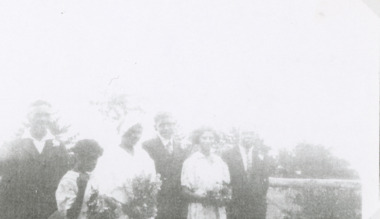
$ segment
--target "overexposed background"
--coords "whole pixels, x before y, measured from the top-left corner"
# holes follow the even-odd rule
[[[380,19],[361,0],[313,0],[225,1],[128,1],[124,0],[106,1],[40,1],[0,1],[0,8],[0,102],[0,141],[8,140],[20,126],[29,103],[37,99],[44,99],[51,102],[64,122],[72,125],[72,130],[80,132],[81,137],[93,137],[106,144],[108,136],[101,118],[89,102],[98,100],[110,93],[124,92],[136,97],[146,111],[148,118],[158,110],[167,109],[175,113],[186,132],[202,124],[210,124],[221,129],[234,125],[249,123],[256,129],[267,145],[274,149],[293,146],[301,142],[324,145],[332,148],[333,153],[347,159],[360,174],[365,184],[364,219],[374,208],[378,196],[379,74],[379,59]]]

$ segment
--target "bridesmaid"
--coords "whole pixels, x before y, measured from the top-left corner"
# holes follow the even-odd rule
[[[189,157],[185,162],[182,170],[181,181],[183,192],[183,194],[189,202],[188,207],[188,212],[187,219],[226,219],[226,210],[224,206],[221,207],[207,198],[207,192],[211,191],[221,185],[230,183],[230,177],[227,165],[224,162],[221,158],[213,153],[211,149],[218,139],[216,132],[210,128],[200,128],[193,133],[193,144],[198,144],[200,150]]]
[[[131,118],[130,120],[122,121],[118,129],[119,139],[119,144],[112,147],[108,150],[99,162],[97,167],[95,173],[99,182],[99,192],[110,197],[122,204],[126,204],[133,195],[131,190],[131,181],[137,177],[141,177],[149,179],[153,181],[156,179],[156,172],[154,162],[150,157],[146,151],[142,149],[141,142],[141,138],[143,131],[143,127],[139,119]],[[127,213],[118,212],[123,216],[120,218],[128,218]]]

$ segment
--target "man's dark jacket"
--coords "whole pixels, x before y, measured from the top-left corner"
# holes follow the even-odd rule
[[[26,138],[16,140],[8,144],[3,146],[2,150],[3,154],[0,163],[0,174],[2,177],[0,184],[0,218],[5,219],[46,219],[57,209],[56,205],[55,192],[58,185],[59,181],[69,168],[68,163],[68,156],[64,145],[54,145],[52,140],[47,140],[41,154],[38,152],[31,139]]]
[[[162,142],[159,137],[157,137],[143,143],[143,147],[149,154],[155,163],[156,170],[161,176],[162,184],[161,189],[158,195],[158,211],[156,219],[176,219],[186,217],[186,203],[184,203],[181,194],[181,174],[183,162],[187,158],[188,154],[187,150],[181,148],[180,145],[175,142],[173,144],[173,152],[170,154],[165,148]]]
[[[252,167],[248,172],[244,170],[243,161],[240,152],[239,147],[235,147],[227,152],[222,157],[227,164],[230,172],[232,191],[233,189],[232,200],[228,209],[228,218],[239,219],[265,219],[266,213],[266,196],[268,188],[268,179],[270,171],[270,167],[267,155],[259,155],[259,151],[253,150],[252,155]]]

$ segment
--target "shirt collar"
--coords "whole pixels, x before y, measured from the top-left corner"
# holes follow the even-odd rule
[[[158,136],[164,146],[165,146],[169,143],[173,143],[173,138],[167,139],[163,138],[158,132]]]
[[[22,138],[28,138],[34,140],[32,141],[37,141],[42,142],[40,141],[45,141],[49,140],[54,139],[54,137],[50,132],[48,129],[47,132],[45,136],[40,140],[35,139],[30,133],[31,129],[30,131],[30,127],[28,130],[26,130],[22,136]]]
[[[216,160],[215,159],[215,154],[212,153],[212,151],[209,157],[206,157],[202,152],[198,151],[196,152],[194,152],[193,156],[197,159],[203,159],[201,160],[206,159],[208,159],[212,161]]]
[[[240,153],[245,154],[246,154],[246,148],[240,145],[239,146]],[[251,153],[253,149],[253,147],[251,147],[250,149],[249,147],[248,153]]]
[[[239,145],[239,150],[242,156],[246,154],[246,150],[243,146]],[[260,160],[264,160],[264,155],[260,153],[257,155]],[[248,151],[249,154],[252,154],[253,150],[253,147],[251,147]]]

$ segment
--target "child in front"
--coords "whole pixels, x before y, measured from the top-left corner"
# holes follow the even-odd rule
[[[56,191],[56,199],[59,213],[65,218],[70,219],[84,219],[87,215],[87,206],[86,204],[90,196],[91,191],[97,187],[95,181],[91,175],[91,173],[95,168],[99,157],[103,154],[103,150],[96,141],[89,139],[85,139],[77,142],[71,150],[75,156],[75,164],[74,168],[66,173],[61,180]]]

